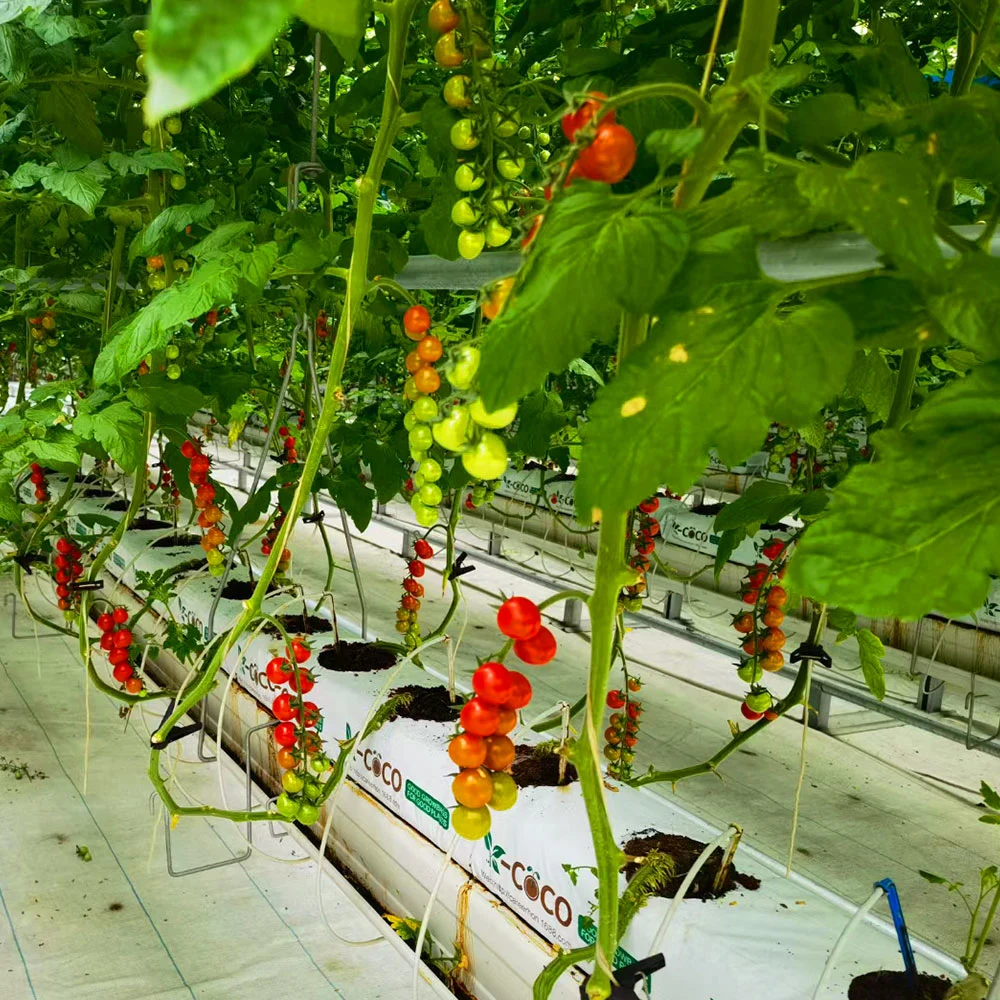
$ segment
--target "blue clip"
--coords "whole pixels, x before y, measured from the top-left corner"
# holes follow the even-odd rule
[[[917,971],[914,953],[905,921],[897,888],[891,878],[886,878],[875,883],[874,887],[882,889],[886,894],[897,936],[899,947],[903,958],[908,981],[910,988],[915,990],[917,983]]]

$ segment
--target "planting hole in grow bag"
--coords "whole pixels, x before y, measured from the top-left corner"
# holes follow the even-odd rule
[[[251,597],[256,587],[255,583],[249,581],[237,580],[230,580],[223,589],[221,595],[222,599],[244,601]],[[267,589],[268,595],[282,589],[274,583],[270,583]]]
[[[322,649],[318,655],[319,665],[323,668],[339,672],[362,673],[373,672],[390,668],[396,663],[397,657],[393,652],[370,643],[362,643],[340,642],[339,644]]]
[[[104,509],[107,511],[118,511],[123,512],[128,509],[128,502],[123,499],[119,499],[104,505]]]
[[[550,746],[537,747],[523,744],[518,744],[515,749],[515,759],[511,769],[511,773],[518,787],[560,787],[559,775],[560,755]],[[567,785],[579,779],[577,772],[573,764],[567,764],[562,785]]]
[[[849,987],[848,1000],[943,1000],[952,985],[950,980],[936,977],[926,974],[918,974],[917,991],[911,991],[904,971],[878,971],[864,974],[854,979]]]
[[[686,875],[704,849],[706,844],[688,837],[647,830],[634,836],[623,845],[623,852],[632,857],[644,857],[654,850],[672,858],[674,862],[674,873],[656,895],[669,899],[675,895]],[[696,876],[685,897],[705,900],[718,898],[736,889],[757,890],[761,881],[754,876],[742,874],[731,863],[720,890],[716,891],[713,886],[724,856],[723,848],[718,848],[712,854]],[[639,867],[637,863],[626,865],[625,876],[630,880]]]
[[[114,496],[114,491],[94,486],[96,487],[89,487],[84,490],[82,495],[86,498],[102,498]]]
[[[442,685],[434,687],[426,687],[418,685],[405,685],[391,691],[389,696],[406,695],[412,696],[410,702],[396,711],[392,718],[404,718],[417,721],[452,722],[457,718],[462,703],[450,701],[447,688]]]
[[[278,620],[286,631],[290,634],[312,634],[332,631],[333,626],[330,620],[317,616],[301,614],[278,615]],[[280,638],[280,632],[275,626],[268,624],[263,627],[264,632],[276,638]]]
[[[200,537],[193,534],[188,534],[176,533],[164,537],[155,541],[152,545],[153,548],[180,548],[196,546],[200,544]]]
[[[157,519],[147,517],[143,515],[135,518],[129,528],[142,531],[149,530],[157,530],[172,527],[171,523]]]

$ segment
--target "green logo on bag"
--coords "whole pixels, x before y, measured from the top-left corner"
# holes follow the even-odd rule
[[[405,798],[447,830],[449,826],[450,819],[448,810],[443,804],[409,779],[406,779],[405,788]]]
[[[581,914],[578,918],[578,936],[587,944],[595,944],[597,936],[596,927],[592,918]],[[615,953],[613,964],[614,968],[621,968],[627,965],[633,964],[636,960],[632,955],[619,946]]]

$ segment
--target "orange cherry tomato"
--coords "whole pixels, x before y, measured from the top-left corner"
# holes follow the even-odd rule
[[[485,741],[480,737],[467,733],[462,733],[453,737],[447,750],[451,759],[459,768],[477,768],[482,765],[486,757],[486,748]]]
[[[782,586],[774,586],[766,593],[766,603],[768,607],[775,608],[781,608],[785,603],[788,597],[787,592]]]
[[[513,709],[505,707],[500,707],[499,718],[497,729],[497,734],[501,735],[505,735],[511,732],[517,725],[518,719],[517,714]]]
[[[431,30],[438,34],[444,34],[457,28],[460,23],[460,17],[454,10],[449,0],[435,0],[430,9],[428,16],[428,24]]]
[[[431,394],[435,392],[440,388],[441,382],[440,377],[434,368],[428,364],[417,371],[413,376],[416,387],[420,393]]]
[[[759,660],[760,665],[765,671],[774,672],[780,670],[784,663],[784,658],[782,653],[776,650],[770,650],[763,654]]]
[[[419,341],[430,328],[431,320],[428,310],[422,305],[414,305],[407,309],[403,319],[404,330],[409,338]]]
[[[443,348],[440,339],[434,335],[428,334],[419,342],[416,353],[418,354],[420,360],[429,364],[435,362],[441,358],[443,352]]]
[[[783,623],[785,616],[784,612],[780,609],[776,607],[768,607],[764,614],[762,619],[765,625],[772,628],[777,628]]]
[[[463,770],[453,779],[452,790],[456,801],[461,805],[471,808],[480,808],[488,803],[493,793],[493,786],[491,777],[485,769],[481,768]]]
[[[423,366],[424,362],[416,350],[415,350],[408,353],[405,360],[405,368],[410,374],[414,374],[416,372]]]
[[[752,614],[747,613],[742,613],[733,621],[733,626],[738,633],[746,634],[752,631],[754,623]]]
[[[297,760],[293,751],[287,747],[282,747],[277,754],[277,762],[279,766],[286,770],[295,768],[297,764]]]
[[[515,746],[507,735],[493,735],[485,738],[486,753],[485,766],[493,771],[505,771],[513,764],[515,753]]]
[[[765,635],[761,643],[762,648],[766,651],[777,651],[783,648],[786,641],[786,637],[782,630],[775,628],[771,628]]]
[[[435,44],[434,51],[435,62],[443,68],[455,68],[462,65],[466,57],[459,47],[456,34],[453,30],[441,35]]]

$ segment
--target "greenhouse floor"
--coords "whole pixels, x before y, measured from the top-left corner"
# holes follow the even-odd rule
[[[0,753],[7,762],[23,762],[45,775],[17,780],[6,764],[0,772],[0,992],[2,1000],[162,1000],[243,998],[261,1000],[293,990],[297,997],[349,1000],[410,1000],[413,965],[378,914],[352,890],[323,878],[324,908],[333,927],[347,939],[381,939],[370,947],[346,948],[324,927],[317,910],[315,850],[297,835],[277,840],[261,822],[253,830],[255,853],[248,861],[176,879],[166,872],[162,818],[147,778],[148,737],[144,726],[154,725],[165,702],[155,701],[125,724],[111,701],[91,691],[89,749],[85,748],[85,683],[76,648],[61,637],[13,640],[7,632],[0,649]],[[173,834],[173,865],[178,869],[224,859],[243,852],[245,827],[200,819],[181,822]],[[218,800],[215,765],[178,763],[179,787],[195,801]],[[245,789],[245,778],[227,757],[223,773],[234,802]],[[439,983],[420,980],[420,1000],[451,995]],[[176,744],[185,762],[196,755],[195,736]],[[18,624],[30,631],[30,622],[22,615]]]

